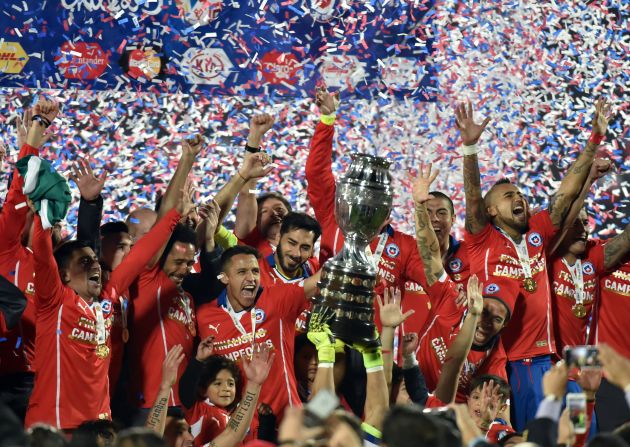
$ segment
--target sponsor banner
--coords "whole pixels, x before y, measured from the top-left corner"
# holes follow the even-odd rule
[[[120,61],[120,65],[124,68],[126,74],[132,78],[138,80],[151,80],[163,74],[164,68],[163,60],[166,59],[164,55],[159,53],[155,48],[140,48],[130,49],[126,51]]]
[[[215,48],[190,48],[184,55],[181,65],[182,74],[185,74],[189,82],[195,84],[220,85],[224,83],[234,67],[234,66],[223,49]]]
[[[92,80],[101,76],[109,63],[109,58],[98,43],[94,43],[76,42],[78,43],[65,42],[60,49],[60,53],[55,59],[55,63],[64,77],[71,79],[79,79]]]
[[[289,85],[294,85],[297,81],[297,74],[300,67],[300,64],[296,56],[290,53],[284,53],[274,50],[264,55],[260,60],[259,70],[263,78],[267,83],[276,85],[280,84]]]
[[[0,72],[12,74],[20,74],[29,60],[29,58],[22,47],[19,42],[5,42],[0,43]]]
[[[191,24],[197,26],[201,26],[206,25],[216,20],[223,7],[223,1],[219,0],[177,0],[177,4],[183,14],[186,21]]]

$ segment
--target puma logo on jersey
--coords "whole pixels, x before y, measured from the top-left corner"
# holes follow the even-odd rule
[[[207,325],[208,329],[210,329],[216,332],[217,334],[219,331],[220,322],[216,325],[210,324]]]

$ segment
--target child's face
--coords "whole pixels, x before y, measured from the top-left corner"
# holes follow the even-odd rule
[[[482,387],[477,387],[470,393],[467,402],[469,413],[472,418],[478,426],[483,425],[484,422],[488,422],[494,420],[498,415],[502,407],[503,403],[502,401],[495,407],[493,412],[491,408],[482,408]],[[489,409],[491,414],[488,414]]]
[[[210,383],[206,391],[206,397],[216,406],[224,408],[232,404],[235,398],[236,390],[236,385],[234,377],[230,371],[226,369],[222,369],[217,375],[214,381]]]

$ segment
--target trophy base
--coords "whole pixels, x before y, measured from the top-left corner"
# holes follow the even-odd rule
[[[315,305],[313,312],[321,312],[328,315],[327,320],[330,328],[335,337],[348,344],[357,343],[364,345],[374,341],[375,337],[374,308],[374,297],[373,292],[376,281],[376,276],[370,272],[353,271],[332,263],[328,262],[324,265],[319,285],[320,292],[315,299]]]

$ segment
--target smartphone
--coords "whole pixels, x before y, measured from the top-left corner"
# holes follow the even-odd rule
[[[328,390],[321,390],[304,406],[304,418],[303,422],[305,426],[310,428],[320,426],[332,413],[340,404],[338,397],[333,393]]]
[[[601,367],[601,363],[599,359],[599,354],[597,346],[587,345],[579,345],[577,346],[566,346],[564,349],[564,358],[568,367],[580,367],[578,368],[591,367],[596,368]]]
[[[587,432],[586,395],[583,393],[568,393],[566,396],[566,406],[568,410],[570,419],[576,434],[583,434]]]

